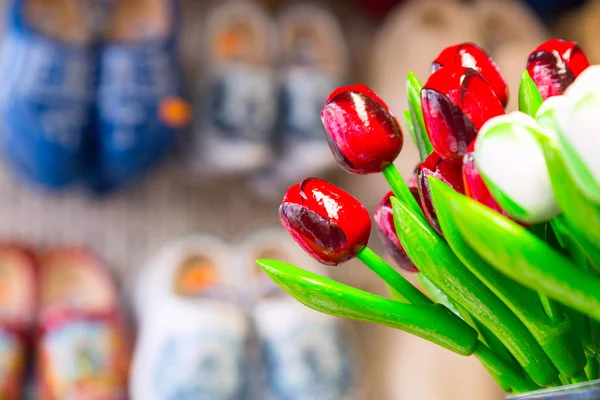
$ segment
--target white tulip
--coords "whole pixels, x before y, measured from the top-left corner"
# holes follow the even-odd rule
[[[495,199],[506,212],[514,218],[528,224],[540,223],[556,217],[560,212],[554,194],[543,153],[535,137],[534,132],[552,137],[551,133],[538,124],[532,117],[520,112],[516,112],[496,117],[486,122],[479,133],[475,148],[475,156],[476,164],[483,178]]]
[[[558,133],[560,149],[568,171],[575,183],[589,199],[600,204],[600,66],[593,66],[586,69],[565,92],[565,96],[568,100],[557,113],[557,118],[559,125]]]

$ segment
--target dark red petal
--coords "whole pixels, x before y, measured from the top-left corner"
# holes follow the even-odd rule
[[[419,166],[417,176],[417,182],[421,199],[423,210],[431,226],[442,236],[442,232],[433,206],[428,180],[427,177],[431,175],[441,180],[449,185],[458,192],[464,194],[464,186],[462,176],[462,170],[461,166],[453,163],[447,162],[434,152]]]
[[[575,79],[574,75],[566,66],[559,56],[550,52],[540,51],[531,54],[528,61],[527,69],[532,79],[538,88],[541,95],[544,100],[550,97],[561,95]]]
[[[415,199],[420,208],[422,209],[421,199],[420,196],[417,181],[417,175],[418,165],[415,170],[414,175],[410,178],[408,180],[407,184],[411,193]]]
[[[371,220],[368,212],[357,199],[334,185],[317,178],[310,178],[289,188],[284,197],[280,210],[280,218],[285,228],[301,247],[321,263],[328,265],[336,265],[352,258],[367,245],[371,227]]]
[[[421,93],[421,101],[426,128],[433,147],[438,154],[448,161],[460,164],[468,146],[485,122],[491,118],[504,113],[504,109],[490,86],[477,71],[459,66],[446,66],[430,76]]]
[[[355,91],[346,91],[339,89],[330,98],[321,114],[327,140],[334,156],[342,168],[352,173],[361,174],[380,172],[394,161],[402,149],[403,141],[402,131],[395,117],[378,97],[373,97],[370,90],[365,85],[361,92]]]
[[[488,53],[477,45],[472,43],[462,43],[460,44],[448,47],[442,51],[432,64],[432,73],[445,66],[456,65],[473,69],[480,73],[492,88],[504,108],[508,101],[508,86],[505,79],[501,73],[500,70]]]
[[[532,79],[538,88],[544,100],[552,96],[562,95],[569,85],[576,79],[578,75],[590,65],[589,61],[583,52],[575,42],[568,42],[558,39],[552,39],[542,44],[530,54],[527,65],[527,69]]]
[[[445,96],[435,90],[429,89],[424,89],[421,93],[422,97],[423,112],[429,137],[433,147],[446,159],[452,162],[459,163],[469,144],[474,140],[478,133],[471,120],[464,114],[460,108]]]
[[[335,265],[353,258],[354,255],[349,253],[348,245],[346,236],[343,231],[335,222],[328,220],[307,208],[298,204],[288,203],[283,203],[280,207],[280,219],[290,234],[301,247],[314,258],[320,262],[327,265]]]
[[[414,272],[419,271],[410,260],[400,242],[396,231],[390,197],[394,195],[391,191],[384,198],[378,207],[374,214],[374,219],[377,229],[378,234],[384,245],[387,251],[397,264],[400,267],[408,271]]]
[[[554,38],[542,43],[533,53],[540,51],[555,53],[565,62],[570,70],[576,77],[588,67],[591,65],[585,54],[580,47],[577,42],[572,42]]]
[[[464,157],[463,167],[462,171],[464,184],[465,194],[475,200],[504,215],[507,215],[505,213],[495,199],[494,199],[482,178],[475,163],[474,142],[472,143]]]

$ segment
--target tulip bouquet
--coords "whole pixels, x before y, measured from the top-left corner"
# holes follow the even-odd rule
[[[333,267],[356,257],[385,281],[392,299],[380,297],[275,260],[257,260],[260,267],[282,288],[306,305],[324,313],[400,328],[464,356],[475,355],[506,392],[519,393],[591,381],[599,378],[600,339],[600,136],[595,131],[600,120],[600,66],[591,66],[577,44],[554,39],[543,44],[529,56],[518,95],[520,112],[506,114],[508,87],[497,66],[485,51],[470,42],[446,48],[433,63],[431,75],[423,86],[411,72],[408,77],[409,110],[403,113],[422,160],[411,179],[405,182],[393,165],[403,146],[403,134],[399,122],[381,98],[364,85],[339,88],[328,98],[321,116],[333,155],[343,169],[355,174],[383,173],[391,187],[374,214],[375,225],[385,246],[399,268],[416,273],[422,290],[415,287],[367,246],[372,222],[370,214],[354,197],[328,182],[312,177],[289,188],[279,209],[282,223],[298,244],[319,262]]]

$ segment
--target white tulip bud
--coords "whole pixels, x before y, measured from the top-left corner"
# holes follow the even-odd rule
[[[491,193],[502,208],[515,219],[528,224],[534,224],[543,222],[553,218],[560,214],[560,210],[557,204],[552,187],[543,152],[534,135],[536,133],[551,137],[553,136],[531,117],[521,112],[516,112],[496,117],[486,122],[479,133],[475,148],[476,164]]]

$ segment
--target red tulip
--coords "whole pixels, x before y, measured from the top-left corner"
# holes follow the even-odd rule
[[[448,162],[441,158],[437,153],[434,152],[426,158],[424,162],[419,165],[417,173],[417,181],[423,210],[431,226],[441,235],[442,233],[433,205],[427,177],[431,175],[441,180],[449,185],[458,192],[464,194],[464,187],[462,175],[462,169],[460,165]]]
[[[507,215],[493,197],[482,178],[478,169],[475,163],[475,153],[474,146],[476,141],[473,141],[469,147],[464,157],[462,170],[465,193],[467,196],[492,209],[504,215]]]
[[[578,75],[591,64],[576,42],[569,42],[558,39],[551,39],[541,45],[530,54],[527,65],[527,69],[532,79],[538,88],[543,99],[554,96],[561,95],[572,82],[576,79]]]
[[[432,64],[432,74],[441,68],[446,66],[455,65],[473,69],[480,73],[489,84],[500,101],[503,107],[506,107],[508,100],[508,87],[506,82],[498,67],[487,52],[474,43],[464,43],[448,47],[442,51]]]
[[[504,114],[504,109],[491,87],[476,70],[455,65],[450,65],[440,69],[429,77],[421,92],[421,100],[425,125],[429,137],[433,147],[438,154],[447,161],[460,164],[469,144],[475,139],[479,130],[487,120],[498,115]]]
[[[403,135],[399,122],[384,102],[370,89],[364,85],[356,85],[337,89],[329,97],[321,114],[327,140],[334,156],[339,165],[348,172],[359,174],[364,174],[380,172],[392,163],[398,157],[403,145]]]
[[[367,245],[371,229],[371,219],[369,213],[358,200],[336,186],[317,178],[308,178],[302,182],[290,187],[286,193],[279,209],[280,218],[285,228],[296,242],[310,255],[322,264],[334,266],[354,258]]]
[[[407,255],[400,242],[396,231],[390,198],[393,196],[393,192],[389,192],[384,198],[380,204],[374,214],[374,219],[377,229],[378,234],[386,249],[395,261],[399,267],[411,272],[417,272],[418,270],[414,265]]]

